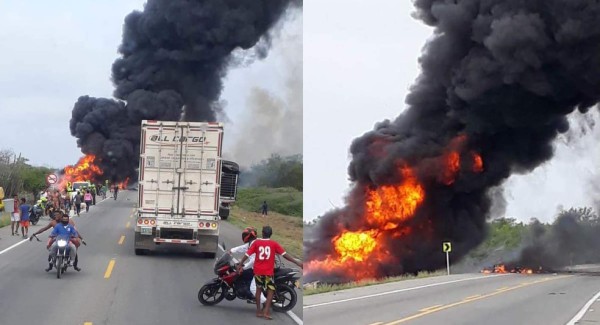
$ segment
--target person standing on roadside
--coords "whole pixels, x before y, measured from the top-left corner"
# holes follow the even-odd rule
[[[26,199],[25,198],[21,198],[20,213],[20,220],[21,230],[23,237],[23,238],[27,238],[29,225],[29,212],[31,208],[31,206],[26,203]]]
[[[117,196],[119,188],[117,184],[116,186],[115,184],[113,192],[114,200],[117,200]]]
[[[266,201],[264,201],[262,205],[262,216],[265,217],[267,216],[268,211],[268,207]]]
[[[12,236],[17,235],[18,235],[19,229],[20,216],[19,199],[17,195],[14,195],[13,200],[14,198],[13,207],[13,211],[11,215],[11,232]],[[15,230],[15,226],[16,224],[16,228]]]

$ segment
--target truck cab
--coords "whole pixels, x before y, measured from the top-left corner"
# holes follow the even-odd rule
[[[221,186],[220,193],[220,200],[219,215],[222,220],[226,220],[230,214],[231,204],[235,202],[237,194],[237,187],[240,170],[238,164],[232,161],[227,160],[223,160],[222,163]]]

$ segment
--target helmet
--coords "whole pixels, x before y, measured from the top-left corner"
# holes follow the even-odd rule
[[[246,227],[242,233],[242,239],[244,243],[247,243],[257,238],[257,232],[255,228],[251,227]]]

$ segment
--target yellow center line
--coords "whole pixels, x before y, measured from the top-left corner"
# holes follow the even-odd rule
[[[126,228],[129,228],[130,226],[130,222],[128,221],[126,225]]]
[[[119,242],[117,243],[120,245],[122,245],[125,239],[125,237],[123,234],[120,238]]]
[[[459,301],[451,304],[440,306],[442,307],[432,308],[427,310],[402,319],[397,320],[384,325],[393,325],[402,323],[439,311],[471,302],[490,297],[497,295],[520,288],[528,286],[533,284],[570,277],[571,276],[558,276],[551,278],[544,278],[541,280],[535,281],[528,284],[521,284],[511,287],[504,287],[507,289],[500,288],[504,290],[497,290],[494,292],[488,294],[482,295],[472,299]]]
[[[469,300],[480,297],[482,295],[478,294],[476,295],[470,296],[463,299],[464,300]]]
[[[105,280],[106,279],[110,278],[111,274],[115,264],[115,259],[111,259],[111,260],[108,265],[108,266],[104,275]]]
[[[424,308],[420,310],[418,310],[422,312],[437,308],[442,306],[444,305],[439,304],[441,305],[436,305],[425,308]]]
[[[382,322],[377,322],[369,324],[370,325],[380,325],[384,323]]]
[[[129,216],[129,218],[133,218],[134,215],[133,214]]]
[[[510,288],[508,287],[504,287],[496,289],[496,291],[504,291]]]
[[[84,325],[93,325],[93,323],[91,322],[84,322]]]

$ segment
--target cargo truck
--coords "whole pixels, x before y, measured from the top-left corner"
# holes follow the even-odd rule
[[[230,204],[235,200],[239,170],[236,163],[222,160],[223,123],[161,121],[143,120],[141,126],[140,159],[139,165],[138,204],[134,246],[136,255],[142,255],[154,250],[160,245],[185,245],[195,247],[197,251],[213,257],[217,254],[221,214],[227,219]]]

